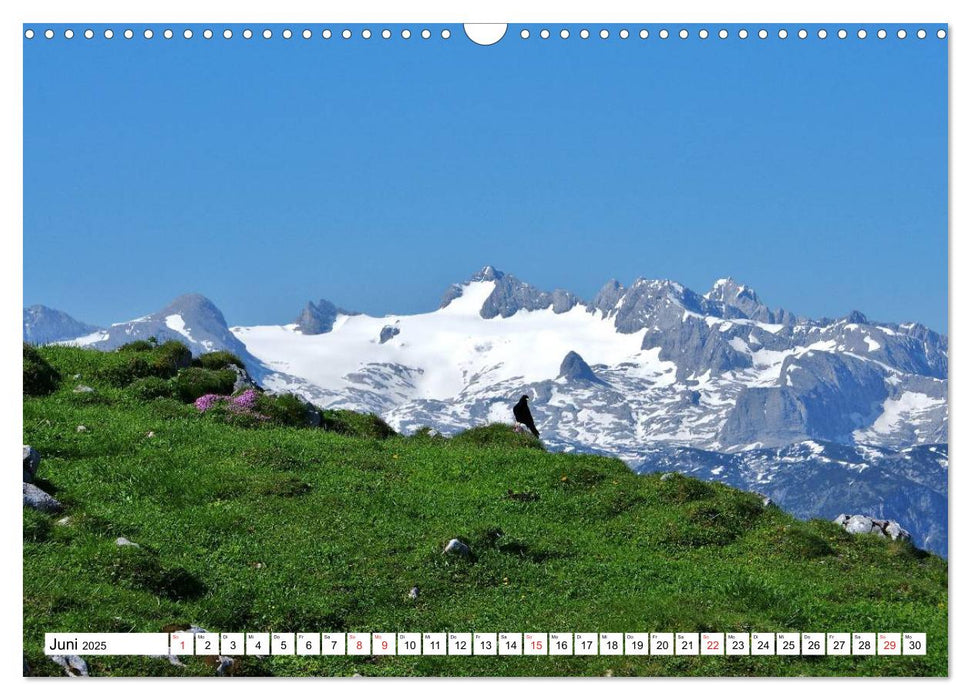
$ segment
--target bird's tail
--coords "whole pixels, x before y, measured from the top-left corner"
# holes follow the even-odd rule
[[[539,437],[539,431],[534,427],[530,427],[530,429],[533,435],[538,439]]]

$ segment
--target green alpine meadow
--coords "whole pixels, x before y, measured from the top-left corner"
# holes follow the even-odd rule
[[[23,440],[41,455],[33,483],[60,504],[48,511],[23,507],[24,649],[29,675],[64,676],[64,669],[43,655],[44,632],[159,632],[196,626],[215,632],[919,632],[927,634],[927,654],[915,656],[235,656],[220,669],[229,676],[947,676],[947,561],[905,543],[871,535],[851,535],[829,521],[800,521],[751,493],[674,474],[635,475],[622,461],[604,456],[548,453],[538,439],[502,424],[474,426],[448,439],[429,430],[399,436],[377,416],[313,409],[293,396],[273,396],[239,384],[242,364],[228,352],[195,358],[180,344],[141,341],[111,352],[65,347],[24,345]],[[220,660],[201,656],[163,657],[83,656],[91,676],[214,676]],[[453,538],[468,546],[466,553],[444,552]]]

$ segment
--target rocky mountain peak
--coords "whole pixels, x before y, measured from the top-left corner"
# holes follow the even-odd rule
[[[747,285],[740,283],[731,277],[718,279],[709,291],[703,297],[720,302],[737,304],[737,300],[742,299],[750,301],[759,302],[759,298],[753,289]]]
[[[857,310],[853,310],[846,316],[842,319],[845,323],[865,325],[869,323],[867,317],[861,312]]]
[[[592,369],[576,351],[571,351],[564,357],[559,370],[558,378],[570,381],[583,381],[604,384],[605,382],[596,376]]]
[[[623,285],[615,279],[611,279],[603,286],[587,307],[588,311],[598,310],[606,314],[613,310],[618,302],[624,295],[625,289]]]
[[[306,335],[315,335],[330,332],[338,315],[338,308],[328,300],[322,299],[317,302],[310,300],[294,322],[300,332]]]
[[[460,283],[453,283],[445,292],[442,297],[439,308],[445,308],[454,300],[462,296],[467,285],[476,282],[480,282],[497,281],[503,279],[506,275],[491,265],[486,265],[474,274],[467,281]]]
[[[496,281],[505,277],[505,273],[496,269],[496,268],[491,265],[486,265],[469,279],[469,282]]]
[[[563,289],[556,289],[551,292],[546,292],[511,275],[498,270],[490,265],[486,265],[465,283],[451,285],[443,296],[440,308],[444,308],[455,299],[461,297],[467,285],[476,282],[494,282],[495,288],[485,301],[480,311],[481,316],[488,319],[498,317],[507,318],[522,310],[534,311],[551,308],[556,313],[564,313],[582,302],[575,294]]]
[[[187,324],[191,319],[196,323],[212,324],[221,328],[226,328],[227,324],[222,312],[211,300],[199,293],[190,293],[179,296],[163,309],[152,315],[163,318],[173,315],[181,315]]]
[[[663,329],[675,327],[683,322],[686,313],[704,315],[708,312],[706,300],[680,283],[669,280],[638,278],[619,298],[609,313],[614,317],[616,328],[623,333],[632,333],[648,328]]]
[[[717,280],[710,291],[704,294],[704,298],[720,308],[720,315],[729,318],[743,317],[762,322],[770,323],[785,322],[781,319],[790,316],[783,311],[774,312],[761,301],[754,289],[731,278],[727,277]]]
[[[297,326],[297,330],[306,335],[316,335],[329,332],[332,330],[338,315],[358,315],[358,313],[338,307],[328,300],[322,299],[316,302],[311,299],[293,322]]]

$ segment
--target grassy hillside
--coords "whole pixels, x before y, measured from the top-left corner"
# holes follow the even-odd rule
[[[238,422],[221,412],[200,413],[186,398],[186,371],[133,362],[123,354],[44,347],[38,351],[58,375],[24,398],[24,440],[43,455],[36,483],[63,502],[70,521],[24,509],[24,643],[28,662],[36,675],[62,674],[41,652],[44,631],[157,632],[167,625],[192,623],[214,631],[926,631],[929,651],[927,657],[237,657],[240,675],[602,675],[884,675],[945,675],[947,671],[947,565],[942,559],[874,536],[851,537],[829,522],[800,522],[743,491],[681,477],[636,476],[620,461],[594,456],[549,454],[535,441],[504,426],[481,427],[454,438],[389,436],[373,418],[330,412],[321,428],[286,427],[275,421]],[[212,675],[212,668],[189,656],[183,669],[161,659],[90,656],[91,675]],[[475,556],[466,561],[441,554],[444,544],[455,536],[469,544]],[[117,536],[138,542],[141,549],[115,546]],[[416,601],[406,595],[416,583],[422,590]],[[129,377],[115,368],[139,365]],[[75,393],[82,382],[95,391]],[[160,381],[142,381],[152,371]]]

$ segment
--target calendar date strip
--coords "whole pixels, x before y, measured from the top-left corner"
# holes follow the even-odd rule
[[[472,633],[356,633],[280,633],[276,632],[212,633],[171,632],[166,633],[46,633],[44,646],[46,654],[157,656],[211,655],[300,656],[718,656],[926,656],[926,633],[862,632],[754,632],[750,633],[676,632],[629,633],[592,632],[584,633]]]

